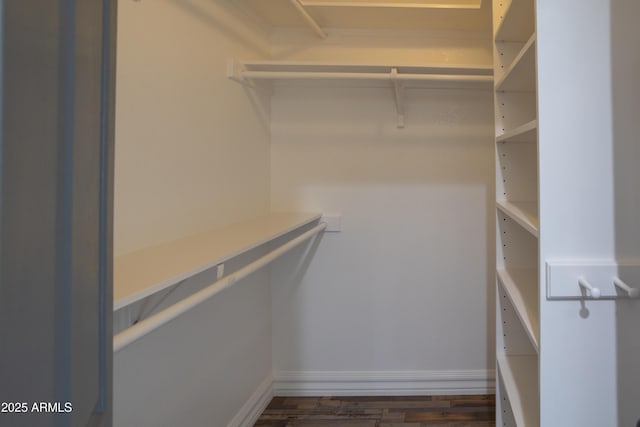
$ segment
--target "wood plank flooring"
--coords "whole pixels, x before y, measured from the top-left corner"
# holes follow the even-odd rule
[[[391,397],[275,397],[253,427],[323,427],[332,426],[355,427],[479,427],[495,426],[495,395],[477,395],[475,396],[413,396]]]

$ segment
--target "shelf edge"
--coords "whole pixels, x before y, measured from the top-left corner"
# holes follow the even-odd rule
[[[534,320],[529,317],[526,311],[522,306],[526,306],[526,303],[519,301],[525,299],[520,296],[522,295],[514,281],[506,268],[498,268],[497,273],[498,279],[506,293],[531,342],[536,352],[539,353],[539,349],[538,338],[535,333],[533,328]]]
[[[534,33],[523,46],[509,66],[504,74],[500,79],[495,81],[495,91],[501,91],[501,89],[512,75],[521,63],[522,60],[526,55],[531,54],[535,55],[535,51],[531,52],[530,51],[536,43],[536,33]],[[531,92],[535,92],[535,88],[534,90]]]
[[[535,237],[539,239],[539,231],[538,226],[534,223],[527,217],[521,213],[522,209],[518,208],[517,204],[507,201],[502,201],[500,200],[496,202],[496,207],[502,212],[517,223],[528,232]],[[533,202],[525,202],[528,203],[535,203]]]
[[[532,120],[511,130],[496,136],[496,142],[506,142],[533,130],[537,131],[538,123],[537,119]],[[512,142],[531,142],[529,141],[521,140],[515,141]]]

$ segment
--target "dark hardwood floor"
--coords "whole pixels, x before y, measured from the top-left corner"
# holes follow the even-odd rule
[[[356,427],[482,427],[495,426],[495,395],[481,395],[479,396],[414,396],[392,397],[321,397],[311,398],[289,397],[275,397],[256,423],[254,427],[322,427],[333,426]]]

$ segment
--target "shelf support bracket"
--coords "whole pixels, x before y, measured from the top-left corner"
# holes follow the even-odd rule
[[[405,128],[405,114],[403,94],[403,89],[401,83],[398,79],[398,75],[397,68],[392,68],[390,78],[392,82],[394,87],[395,99],[397,114],[397,128]]]
[[[245,87],[254,88],[254,85],[243,76],[242,74],[245,69],[243,65],[239,61],[232,59],[230,59],[227,64],[227,77],[232,80],[240,84]]]
[[[303,19],[320,38],[325,39],[328,37],[327,33],[322,29],[314,19],[307,11],[303,4],[298,0],[290,0],[290,2],[296,9]]]

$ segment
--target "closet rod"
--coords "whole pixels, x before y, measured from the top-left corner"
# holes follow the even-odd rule
[[[334,79],[375,80],[390,80],[392,79],[402,81],[437,81],[460,82],[485,82],[489,83],[493,81],[493,76],[476,75],[436,74],[397,74],[393,77],[391,73],[368,73],[346,72],[315,72],[293,71],[256,71],[246,70],[239,73],[241,77],[247,79],[263,79],[267,80],[274,79]]]
[[[320,224],[291,240],[274,250],[245,266],[234,273],[219,280],[199,291],[121,332],[115,335],[113,341],[113,351],[117,352],[126,346],[138,340],[163,325],[233,285],[237,282],[245,278],[303,242],[315,236],[328,226],[325,222]]]

